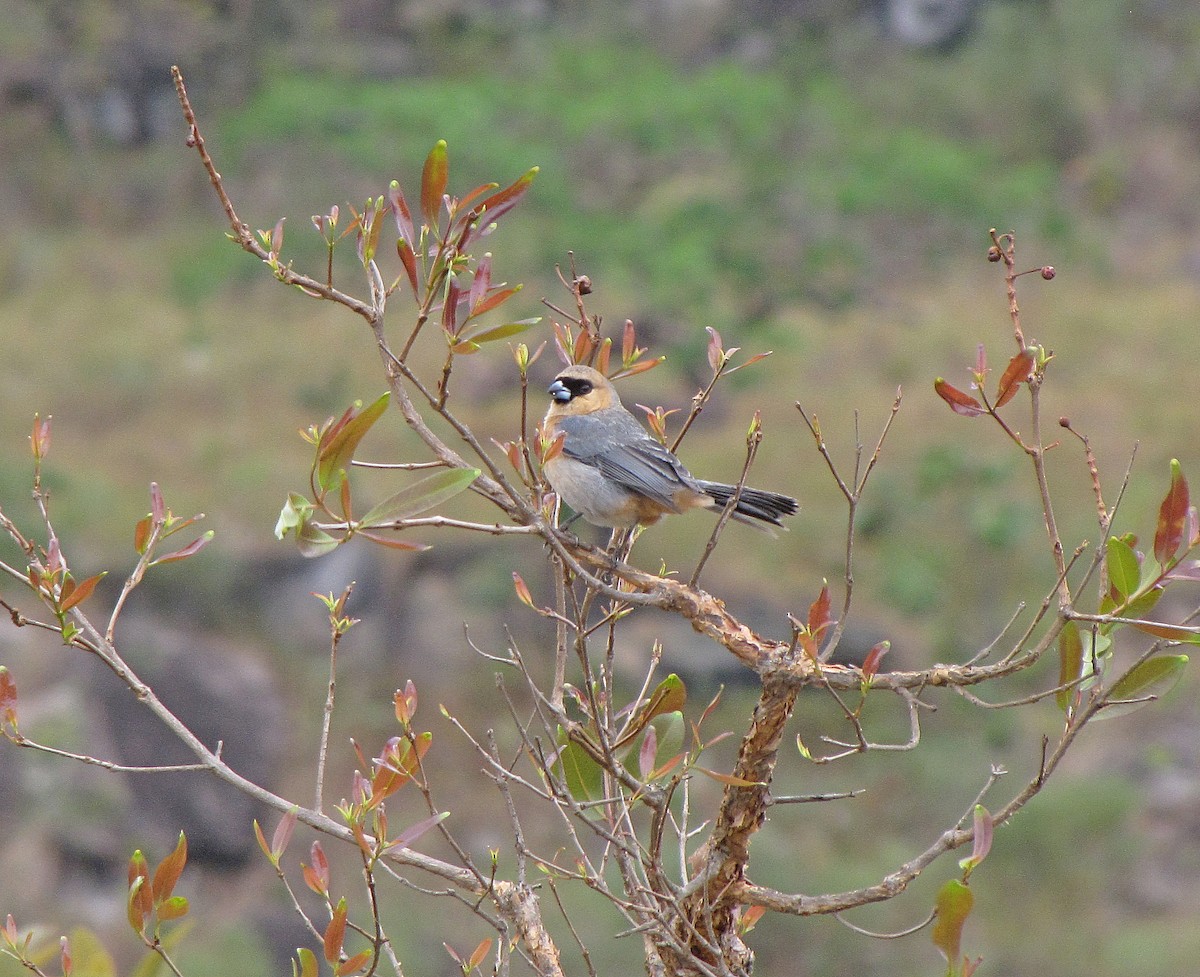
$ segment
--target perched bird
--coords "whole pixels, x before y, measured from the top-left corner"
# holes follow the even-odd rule
[[[649,435],[632,414],[623,407],[612,383],[601,372],[581,364],[566,367],[547,388],[552,400],[543,424],[546,437],[564,436],[562,452],[544,464],[545,475],[560,498],[590,523],[619,529],[656,523],[663,514],[681,513],[697,507],[720,512],[736,490],[736,486],[696,479],[670,450]],[[795,498],[744,487],[731,517],[752,526],[759,522],[781,527],[780,518],[797,512]]]

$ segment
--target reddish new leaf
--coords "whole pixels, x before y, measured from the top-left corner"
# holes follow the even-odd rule
[[[177,551],[155,559],[151,565],[155,566],[167,563],[181,561],[194,555],[206,546],[215,537],[215,531],[209,530],[186,546]]]
[[[414,683],[409,679],[403,690],[397,689],[394,695],[394,707],[397,720],[404,726],[408,726],[416,712],[418,699],[417,690]]]
[[[505,213],[512,209],[529,188],[539,171],[539,167],[534,166],[509,186],[488,197],[475,209],[475,213],[479,215],[490,224],[497,220]]]
[[[1166,568],[1175,557],[1186,536],[1186,526],[1190,504],[1188,486],[1178,459],[1172,459],[1170,464],[1171,472],[1171,485],[1161,505],[1154,542],[1154,554],[1160,565]]]
[[[312,866],[302,865],[302,872],[305,881],[309,888],[320,895],[324,895],[328,890],[330,878],[328,861],[324,853],[319,841],[314,841],[311,848],[311,854]]]
[[[450,811],[445,811],[433,815],[405,829],[386,845],[389,850],[407,848],[425,833],[450,816]]]
[[[17,715],[16,710],[18,698],[16,686],[7,667],[0,664],[0,726],[9,726],[14,732],[17,728]]]
[[[364,968],[365,964],[369,961],[372,955],[370,950],[364,950],[342,962],[334,970],[336,977],[342,977]]]
[[[491,272],[492,256],[490,252],[484,254],[480,260],[473,277],[469,293],[469,307],[472,315],[478,314],[478,307],[487,294],[491,287]]]
[[[323,939],[323,949],[326,960],[331,963],[336,962],[340,956],[344,941],[347,922],[347,903],[343,896],[334,910],[332,917],[325,931]]]
[[[187,862],[187,844],[185,835],[181,830],[175,850],[165,857],[154,872],[151,891],[154,903],[159,904],[170,898]]]
[[[877,672],[881,660],[890,650],[890,641],[885,640],[878,643],[871,648],[864,660],[861,668],[864,678],[869,681]]]
[[[421,186],[421,209],[427,223],[430,227],[436,226],[439,212],[448,181],[448,163],[447,144],[445,140],[439,140],[430,152],[423,167]]]
[[[528,607],[533,608],[534,605],[531,593],[528,586],[519,573],[514,571],[512,574],[515,590],[519,600]]]
[[[153,526],[153,522],[152,515],[148,515],[139,520],[135,527],[135,534],[134,543],[135,551],[140,555],[144,555],[146,551]]]
[[[961,860],[959,864],[964,871],[964,880],[966,880],[974,870],[987,856],[992,846],[994,830],[994,823],[990,812],[981,805],[977,804],[974,809],[973,822],[973,846],[971,855]]]
[[[476,317],[482,315],[494,309],[522,290],[523,286],[519,284],[514,286],[494,291],[489,295],[476,300],[473,294],[471,300],[470,317]]]
[[[810,606],[808,614],[808,631],[815,641],[819,642],[824,632],[831,623],[830,611],[831,600],[827,583],[825,583],[817,599]]]
[[[1034,366],[1035,360],[1035,353],[1030,349],[1024,349],[1011,359],[1002,376],[998,388],[994,407],[998,409],[1010,401],[1017,393],[1021,384],[1027,380]]]
[[[388,201],[395,218],[399,240],[408,246],[408,253],[412,255],[412,246],[416,240],[412,218],[406,199],[397,181],[392,181],[389,187]],[[415,292],[416,287],[414,278],[413,284]]]
[[[64,584],[64,595],[59,608],[65,612],[80,604],[90,596],[99,582],[108,572],[104,571],[70,587]]]
[[[706,327],[710,339],[707,345],[707,360],[711,370],[716,373],[721,366],[725,358],[725,355],[720,334],[713,327]]]
[[[293,807],[280,819],[272,838],[270,850],[277,860],[282,855],[288,846],[298,819],[298,807]]]
[[[51,417],[43,419],[36,413],[31,438],[31,444],[35,460],[39,462],[44,459],[49,450]]]
[[[935,391],[950,407],[954,412],[966,416],[977,416],[987,412],[980,402],[973,397],[959,390],[940,377],[935,380]]]
[[[420,289],[418,282],[416,261],[413,249],[403,238],[397,240],[397,252],[405,271],[414,295],[419,295]]]
[[[477,945],[467,963],[468,969],[474,969],[480,966],[487,957],[491,949],[493,942],[492,938],[486,938]]]

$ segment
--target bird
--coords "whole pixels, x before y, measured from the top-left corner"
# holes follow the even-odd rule
[[[697,508],[720,512],[737,491],[735,485],[696,479],[673,452],[650,435],[622,403],[611,381],[596,369],[578,364],[565,367],[548,387],[551,402],[543,423],[543,435],[550,439],[563,435],[562,450],[544,463],[544,474],[559,498],[590,523],[620,531],[653,524],[666,514],[678,514]],[[796,513],[797,501],[786,495],[743,487],[730,517],[769,532],[771,526],[784,528],[780,518]]]

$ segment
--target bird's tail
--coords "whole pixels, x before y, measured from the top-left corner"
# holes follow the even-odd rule
[[[784,528],[780,518],[795,514],[798,508],[796,499],[785,495],[744,487],[740,493],[731,518],[752,525],[756,521]],[[699,481],[700,488],[715,501],[717,509],[723,508],[736,491],[736,486],[715,482]]]

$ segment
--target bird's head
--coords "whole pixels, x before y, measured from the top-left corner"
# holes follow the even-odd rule
[[[548,388],[552,403],[551,411],[562,415],[583,414],[620,405],[620,400],[613,385],[602,373],[588,366],[572,365],[562,370]]]

